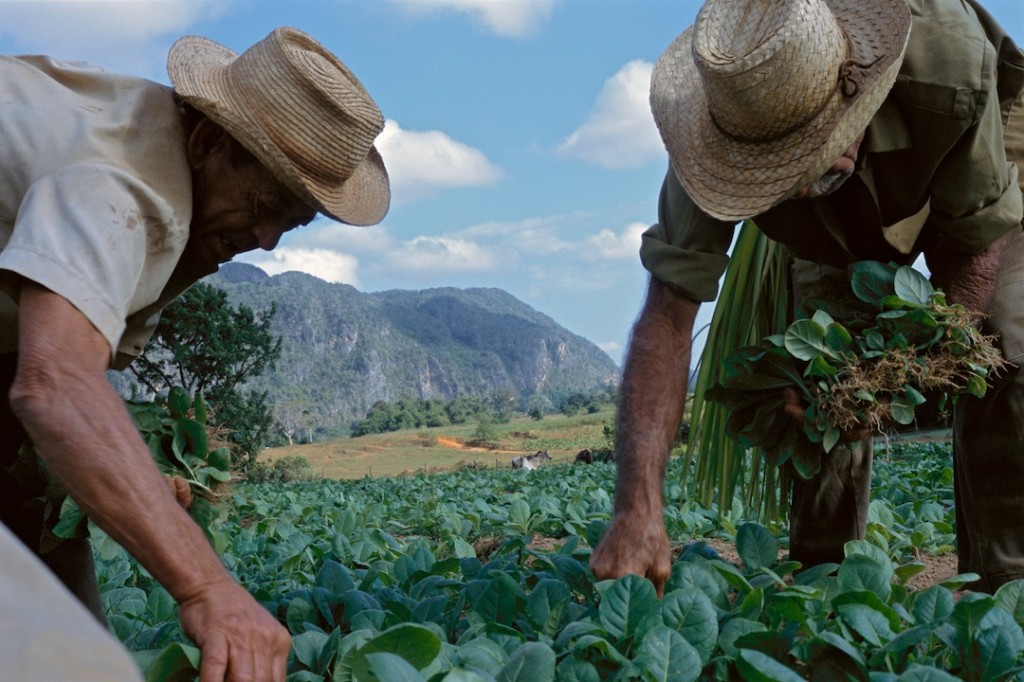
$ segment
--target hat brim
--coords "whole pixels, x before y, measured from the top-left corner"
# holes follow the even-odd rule
[[[651,107],[675,171],[683,187],[702,210],[719,220],[740,221],[760,214],[786,198],[797,188],[819,179],[860,133],[883,102],[898,75],[909,34],[911,18],[904,0],[878,0],[869,4],[860,0],[826,0],[839,24],[849,37],[854,60],[869,67],[863,69],[863,79],[856,97],[846,98],[837,90],[819,114],[803,126],[768,142],[741,141],[726,134],[713,121],[704,85],[692,56],[693,25],[681,34],[660,57],[652,72]]]
[[[183,99],[220,126],[258,159],[274,176],[308,204],[327,216],[344,223],[360,226],[380,223],[390,207],[390,185],[384,162],[376,147],[371,147],[366,157],[341,184],[324,184],[321,179],[309,176],[289,160],[287,154],[267,135],[246,104],[238,100],[227,76],[227,67],[239,55],[225,46],[200,36],[184,36],[173,45],[168,56],[167,69],[174,89]]]

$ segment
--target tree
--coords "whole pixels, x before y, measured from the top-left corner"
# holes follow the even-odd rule
[[[276,307],[257,314],[245,305],[233,309],[225,291],[200,281],[165,309],[152,338],[142,355],[132,364],[130,371],[141,385],[154,394],[159,394],[178,384],[193,395],[203,394],[211,410],[213,423],[228,430],[236,462],[252,463],[262,448],[273,424],[265,393],[245,390],[246,382],[274,366],[281,353],[281,339],[270,332],[270,326]]]

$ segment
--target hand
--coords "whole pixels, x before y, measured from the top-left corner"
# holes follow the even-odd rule
[[[200,682],[281,682],[285,681],[287,658],[291,644],[290,635],[265,608],[260,605],[239,585],[230,581],[208,586],[196,596],[180,602],[180,618],[184,630],[201,648]]]
[[[641,575],[651,580],[660,598],[663,594],[664,587],[671,570],[669,541],[661,515],[645,517],[639,514],[617,513],[590,559],[591,570],[598,579],[617,578],[630,573]]]
[[[788,387],[784,389],[786,401],[784,411],[798,423],[803,424],[807,407],[806,403],[802,400],[798,392],[793,387]],[[866,426],[859,426],[859,427],[842,432],[840,436],[840,443],[848,444],[857,442],[867,437],[871,434],[871,430]]]
[[[191,506],[193,497],[191,487],[186,479],[179,476],[178,477],[164,476],[172,493],[180,506],[185,510],[189,510]]]

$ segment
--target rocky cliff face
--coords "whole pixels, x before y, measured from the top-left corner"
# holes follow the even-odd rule
[[[224,288],[232,302],[260,310],[276,305],[273,331],[282,336],[283,355],[275,371],[259,379],[253,387],[267,391],[275,411],[302,410],[314,414],[321,426],[341,426],[362,417],[377,400],[393,402],[403,398],[431,398],[446,400],[463,395],[488,396],[494,391],[510,389],[520,397],[540,393],[555,401],[572,392],[588,392],[618,381],[618,367],[600,349],[500,289],[441,289],[363,293],[348,285],[329,283],[296,271],[271,277],[251,265],[229,264],[208,281]]]

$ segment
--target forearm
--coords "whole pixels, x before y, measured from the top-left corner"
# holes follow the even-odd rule
[[[1009,243],[1013,233],[1011,232],[993,243],[979,254],[968,254],[947,251],[926,254],[927,264],[932,274],[932,282],[945,292],[950,303],[958,303],[975,312],[983,313],[987,311]]]
[[[19,301],[19,367],[10,394],[12,406],[47,467],[89,517],[136,557],[180,602],[212,582],[230,579],[200,528],[176,502],[123,404],[105,377],[110,351],[103,337],[66,300],[37,286],[25,285]]]
[[[178,601],[186,600],[212,582],[231,581],[203,533],[175,500],[119,398],[105,380],[63,376],[63,385],[55,386],[43,378],[26,377],[14,386],[13,404],[39,454],[51,472],[94,523],[104,529],[161,582]]]
[[[659,281],[652,279],[644,308],[634,327],[623,375],[617,419],[617,441],[618,480],[615,501],[616,513],[640,513],[660,516],[662,508],[662,486],[669,452],[677,436],[683,413],[690,362],[692,328],[698,304],[680,297]]]

